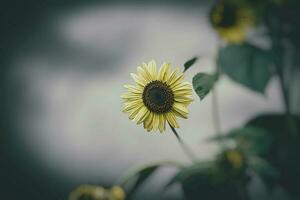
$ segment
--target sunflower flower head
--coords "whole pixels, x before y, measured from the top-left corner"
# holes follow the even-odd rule
[[[171,70],[171,64],[167,63],[162,64],[158,71],[155,61],[150,61],[148,64],[144,63],[137,68],[137,74],[132,73],[131,75],[136,84],[134,85],[123,85],[128,91],[121,96],[124,102],[123,112],[128,113],[130,119],[139,124],[143,123],[144,127],[147,131],[155,131],[159,130],[161,133],[165,131],[165,125],[167,121],[173,128],[179,128],[177,117],[187,118],[188,114],[187,106],[193,101],[192,92],[192,88],[189,83],[184,81],[183,73],[180,73],[178,68]]]
[[[92,185],[82,185],[78,187],[70,193],[69,200],[124,200],[125,198],[125,193],[123,189],[119,186],[114,186],[111,188],[110,189],[106,189],[100,186]]]
[[[233,1],[219,0],[212,8],[210,14],[210,21],[213,27],[218,33],[220,37],[224,40],[229,43],[240,43],[245,40],[246,36],[247,29],[253,25],[255,21],[254,13],[250,6],[238,4]]]

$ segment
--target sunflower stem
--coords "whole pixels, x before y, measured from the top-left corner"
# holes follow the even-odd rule
[[[194,162],[198,161],[197,160],[197,158],[193,152],[189,147],[190,146],[186,145],[177,132],[174,127],[173,127],[169,124],[170,127],[177,139],[183,150],[188,157]]]

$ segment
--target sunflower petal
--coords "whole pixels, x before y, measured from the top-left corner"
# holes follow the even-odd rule
[[[147,116],[143,122],[144,127],[147,131],[151,131],[152,129],[152,123],[153,117],[153,113],[150,111]]]
[[[148,63],[148,67],[149,73],[150,73],[153,80],[157,80],[157,68],[156,64],[154,60],[153,60]]]
[[[173,112],[169,112],[165,114],[166,116],[166,118],[168,122],[171,126],[175,128],[179,128],[179,126],[176,119],[175,114],[174,116]]]
[[[159,115],[155,113],[154,112],[153,120],[152,124],[153,122],[153,131],[157,131],[157,130],[159,126]]]
[[[127,90],[133,93],[140,94],[143,92],[143,91],[141,87],[131,85],[126,84],[123,86],[127,89],[129,89]]]
[[[143,87],[147,84],[147,81],[145,80],[140,76],[133,73],[129,74],[131,75],[135,82]]]
[[[188,111],[185,105],[181,103],[175,102],[174,101],[173,108],[173,109],[177,115],[183,118],[187,118],[188,112]]]
[[[165,118],[164,114],[160,114],[159,117],[159,130],[162,134],[164,130],[165,132]]]
[[[158,80],[163,81],[161,82],[165,82],[165,78],[168,74],[171,64],[169,63],[163,63],[159,71],[158,76]]]
[[[147,83],[151,82],[152,81],[151,76],[146,69],[147,68],[141,67],[139,66],[137,69],[138,74],[142,77],[143,77],[143,79],[147,81]]]
[[[141,101],[140,99],[138,100],[125,102],[124,105],[123,112],[127,112],[135,108],[135,107],[139,107],[143,105],[142,99]]]
[[[131,110],[129,117],[130,120],[133,120],[138,113],[139,111],[142,107],[142,105],[140,105]]]
[[[177,76],[177,74],[179,70],[177,67],[175,70],[171,72],[167,79],[166,83],[168,84],[166,85],[170,85]]]
[[[126,101],[126,100],[130,101],[139,100],[137,99],[142,99],[142,95],[140,94],[126,93],[125,93],[121,95],[121,98]]]
[[[148,116],[149,112],[149,110],[147,108],[143,106],[142,108],[141,106],[141,108],[137,114],[134,118],[133,121],[137,123],[138,124],[142,123],[146,118]]]
[[[184,79],[184,75],[182,74],[173,79],[170,83],[170,87],[172,87],[172,88],[177,85],[181,83],[182,83],[182,82]]]
[[[180,88],[184,88],[183,87],[188,89],[192,89],[192,87],[190,83],[186,81],[184,82],[177,82],[177,83],[172,85],[172,89],[175,90]]]
[[[175,102],[184,103],[185,105],[188,104],[189,104],[194,101],[193,97],[189,96],[181,96],[177,97],[174,97]]]

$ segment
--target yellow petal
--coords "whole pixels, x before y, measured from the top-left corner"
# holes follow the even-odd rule
[[[159,126],[159,115],[155,113],[154,112],[153,120],[152,124],[153,122],[153,131],[157,131],[157,130]]]
[[[169,63],[163,63],[159,71],[158,76],[158,80],[163,81],[161,82],[165,82],[165,79],[168,74],[171,64]]]
[[[146,68],[143,67],[143,68],[139,66],[137,69],[139,75],[143,77],[143,79],[147,81],[147,83],[148,83],[152,81],[151,76],[146,69]]]
[[[173,79],[170,83],[170,87],[174,87],[179,84],[182,83],[183,79],[184,81],[184,75],[182,74],[178,76]]]
[[[167,120],[171,126],[175,128],[179,128],[179,126],[176,119],[175,115],[171,112],[169,112],[165,114]]]
[[[183,118],[187,118],[188,112],[188,111],[185,105],[181,103],[175,102],[174,101],[173,108],[173,109],[177,115]]]
[[[144,87],[147,83],[146,80],[145,80],[141,77],[133,73],[130,74],[136,83]]]
[[[192,95],[192,91],[190,90],[179,90],[177,91],[173,91],[174,96],[182,96],[187,95],[191,96]]]
[[[171,72],[171,73],[167,79],[167,82],[166,80],[167,85],[170,85],[172,82],[177,76],[177,74],[179,70],[177,67],[175,70]]]
[[[162,134],[164,130],[165,132],[165,118],[164,114],[160,114],[159,117],[159,130]]]
[[[151,131],[153,126],[151,125],[153,125],[152,120],[153,122],[153,116],[154,116],[153,112],[150,112],[144,122],[144,128],[148,130],[146,131]]]
[[[190,91],[188,92],[192,93],[192,88],[190,84],[188,83],[184,83],[186,84],[181,84],[177,86],[172,88],[173,93],[174,92],[179,91]]]
[[[177,82],[177,83],[172,85],[172,88],[173,90],[184,87],[185,88],[192,89],[192,87],[190,83],[186,81],[184,82]]]
[[[144,91],[143,90],[141,87],[130,85],[125,84],[124,87],[128,89],[128,91],[132,92],[133,93],[140,94]]]
[[[141,101],[140,99],[138,100],[125,102],[124,105],[123,112],[127,112],[137,107],[139,107],[143,105],[142,99]]]
[[[142,107],[141,108],[135,117],[134,117],[133,121],[137,123],[138,124],[142,123],[146,118],[148,116],[149,112],[149,110],[144,106]]]
[[[157,80],[157,68],[156,64],[154,60],[153,60],[149,62],[148,65],[148,70],[151,75],[152,79],[153,80]]]
[[[194,100],[192,96],[184,95],[180,96],[174,96],[174,100],[177,102],[181,102],[179,103],[185,102],[183,103],[188,102],[189,102],[189,103],[193,101]]]
[[[121,95],[121,98],[125,100],[128,100],[132,101],[140,99],[142,99],[142,95],[140,94],[129,93],[125,93]]]
[[[129,119],[132,120],[133,120],[138,113],[140,109],[141,109],[143,105],[140,105],[136,107],[130,111]]]

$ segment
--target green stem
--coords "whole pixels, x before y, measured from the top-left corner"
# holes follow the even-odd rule
[[[289,88],[285,81],[284,73],[283,69],[284,68],[277,64],[276,63],[276,68],[277,74],[279,78],[279,81],[282,95],[285,107],[286,119],[287,124],[291,137],[297,136],[295,135],[297,134],[296,125],[294,119],[291,112]]]
[[[286,86],[284,79],[284,77],[282,68],[278,65],[276,65],[276,68],[279,79],[281,90],[282,94],[285,107],[285,111],[287,115],[290,115],[291,113],[290,104],[288,88]]]
[[[217,92],[215,88],[213,88],[212,91],[212,109],[213,125],[215,130],[216,136],[220,138],[219,143],[221,149],[225,149],[224,143],[222,142],[221,137],[222,137],[221,130],[221,123],[219,109],[219,104],[218,99]]]
[[[173,127],[169,124],[170,127],[177,139],[183,150],[188,157],[194,162],[198,161],[197,160],[197,158],[191,149],[184,142],[178,134],[174,127]]]

